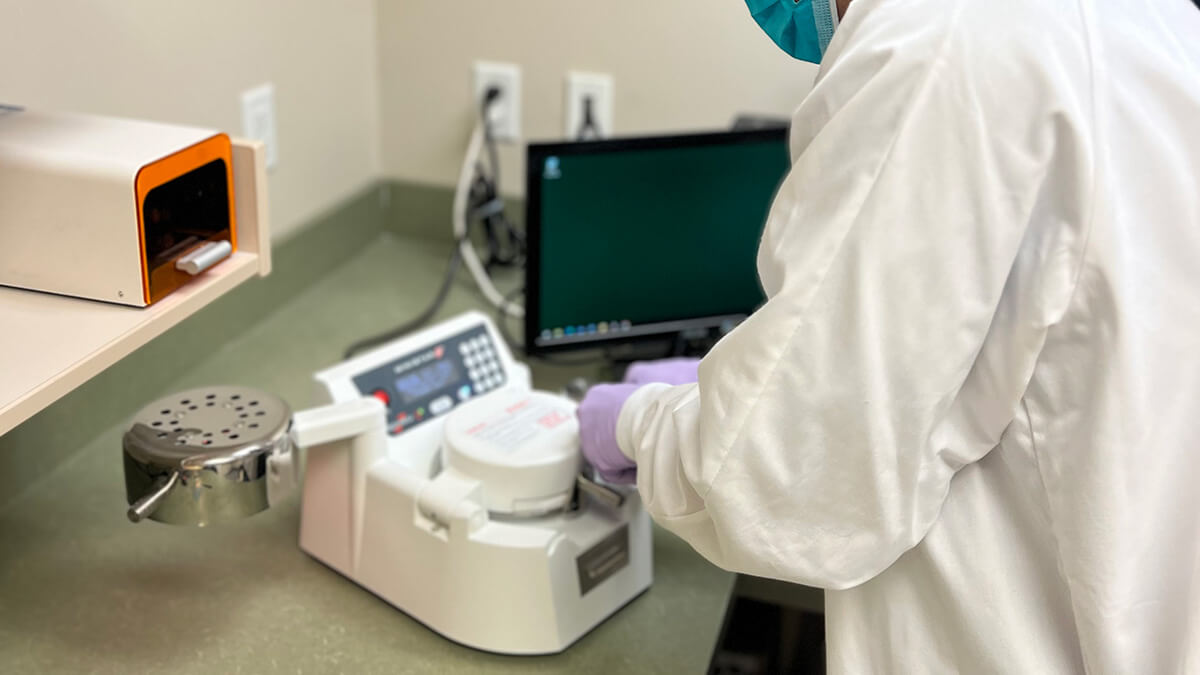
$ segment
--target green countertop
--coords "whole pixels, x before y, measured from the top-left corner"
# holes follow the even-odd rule
[[[562,654],[543,657],[502,657],[454,645],[300,551],[297,545],[298,511],[295,500],[233,525],[199,529],[127,522],[120,452],[121,424],[97,431],[91,441],[0,513],[0,672],[27,673],[373,673],[700,673],[708,663],[735,577],[708,564],[679,539],[656,528],[654,555],[655,580],[651,589]],[[172,391],[212,384],[245,384],[281,394],[297,409],[312,402],[311,373],[339,360],[340,351],[353,340],[381,331],[419,311],[433,294],[445,267],[447,244],[385,234],[348,262],[250,326],[228,325],[228,342],[198,366],[178,374],[169,390],[147,394],[145,402]],[[462,273],[439,319],[480,305],[479,296]],[[535,365],[535,386],[553,390],[579,371]]]

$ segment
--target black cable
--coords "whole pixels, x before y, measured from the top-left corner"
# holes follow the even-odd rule
[[[484,124],[484,142],[487,152],[491,170],[491,182],[494,186],[498,186],[500,182],[500,165],[498,157],[498,152],[490,119],[488,115],[488,111],[491,101],[485,99],[481,113]],[[494,90],[489,90],[489,93]]]
[[[599,139],[602,135],[601,131],[594,118],[593,109],[593,98],[587,95],[583,100],[583,113],[580,126],[576,134],[576,141],[582,141],[589,140],[588,132],[591,131],[594,138]]]
[[[463,238],[457,239],[441,285],[432,302],[416,317],[398,326],[383,333],[360,340],[351,345],[344,353],[343,358],[347,359],[364,350],[401,337],[421,327],[433,318],[443,305],[449,293],[453,281],[462,262],[462,245],[470,245],[469,234],[472,222],[478,219],[479,213],[486,213],[489,206],[486,202],[480,206],[468,201],[466,217],[467,233]]]
[[[343,359],[348,359],[360,352],[403,336],[419,328],[430,321],[444,304],[463,259],[462,245],[471,245],[470,236],[472,224],[478,222],[484,226],[488,253],[485,270],[493,266],[513,266],[523,263],[525,238],[504,215],[504,204],[498,190],[499,160],[488,112],[490,107],[500,96],[500,90],[492,87],[485,94],[481,107],[481,113],[485,141],[491,166],[491,178],[480,161],[476,166],[476,175],[469,189],[468,201],[464,215],[467,231],[457,240],[440,287],[433,300],[419,315],[383,333],[357,341],[345,350]],[[504,252],[501,236],[508,239],[508,253]],[[504,301],[501,305],[501,316],[508,303]]]
[[[525,237],[509,220],[504,211],[503,199],[500,195],[500,164],[496,140],[487,111],[490,104],[499,95],[498,90],[491,89],[485,99],[481,113],[483,121],[484,141],[489,166],[487,171],[481,162],[477,167],[476,185],[479,189],[480,202],[492,206],[489,212],[481,217],[488,254],[483,266],[489,273],[493,267],[516,267],[524,262]]]
[[[347,359],[362,351],[403,336],[427,323],[440,309],[445,301],[462,260],[461,246],[464,241],[460,240],[456,243],[440,288],[433,300],[418,316],[386,332],[357,341],[345,350],[342,358]]]

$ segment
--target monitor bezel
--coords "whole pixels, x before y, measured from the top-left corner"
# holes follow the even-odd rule
[[[772,141],[788,142],[788,127],[735,131],[719,131],[647,136],[628,136],[577,142],[547,142],[531,143],[527,146],[526,159],[525,227],[526,233],[524,336],[525,353],[534,355],[602,348],[615,345],[647,341],[676,335],[689,329],[707,329],[716,327],[729,320],[730,316],[686,318],[670,322],[672,328],[658,332],[630,335],[618,333],[551,345],[539,345],[536,341],[540,316],[541,200],[541,177],[544,160],[548,157],[614,153],[635,150],[662,150],[689,147],[708,147]]]

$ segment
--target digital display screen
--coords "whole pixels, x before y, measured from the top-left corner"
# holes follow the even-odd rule
[[[395,389],[404,405],[425,397],[458,381],[461,377],[459,369],[449,359],[442,359],[409,372],[398,378],[395,383]]]

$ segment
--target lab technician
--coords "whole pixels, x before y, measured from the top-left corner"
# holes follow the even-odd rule
[[[857,0],[747,0],[754,18],[780,46],[802,60],[822,61],[815,87],[795,113],[791,135],[794,166],[778,194],[761,242],[757,266],[769,300],[696,367],[683,362],[633,368],[627,384],[594,387],[579,410],[585,455],[610,478],[635,478],[650,514],[713,562],[731,570],[826,588],[828,659],[833,672],[1200,673],[1200,12],[1191,0]]]

